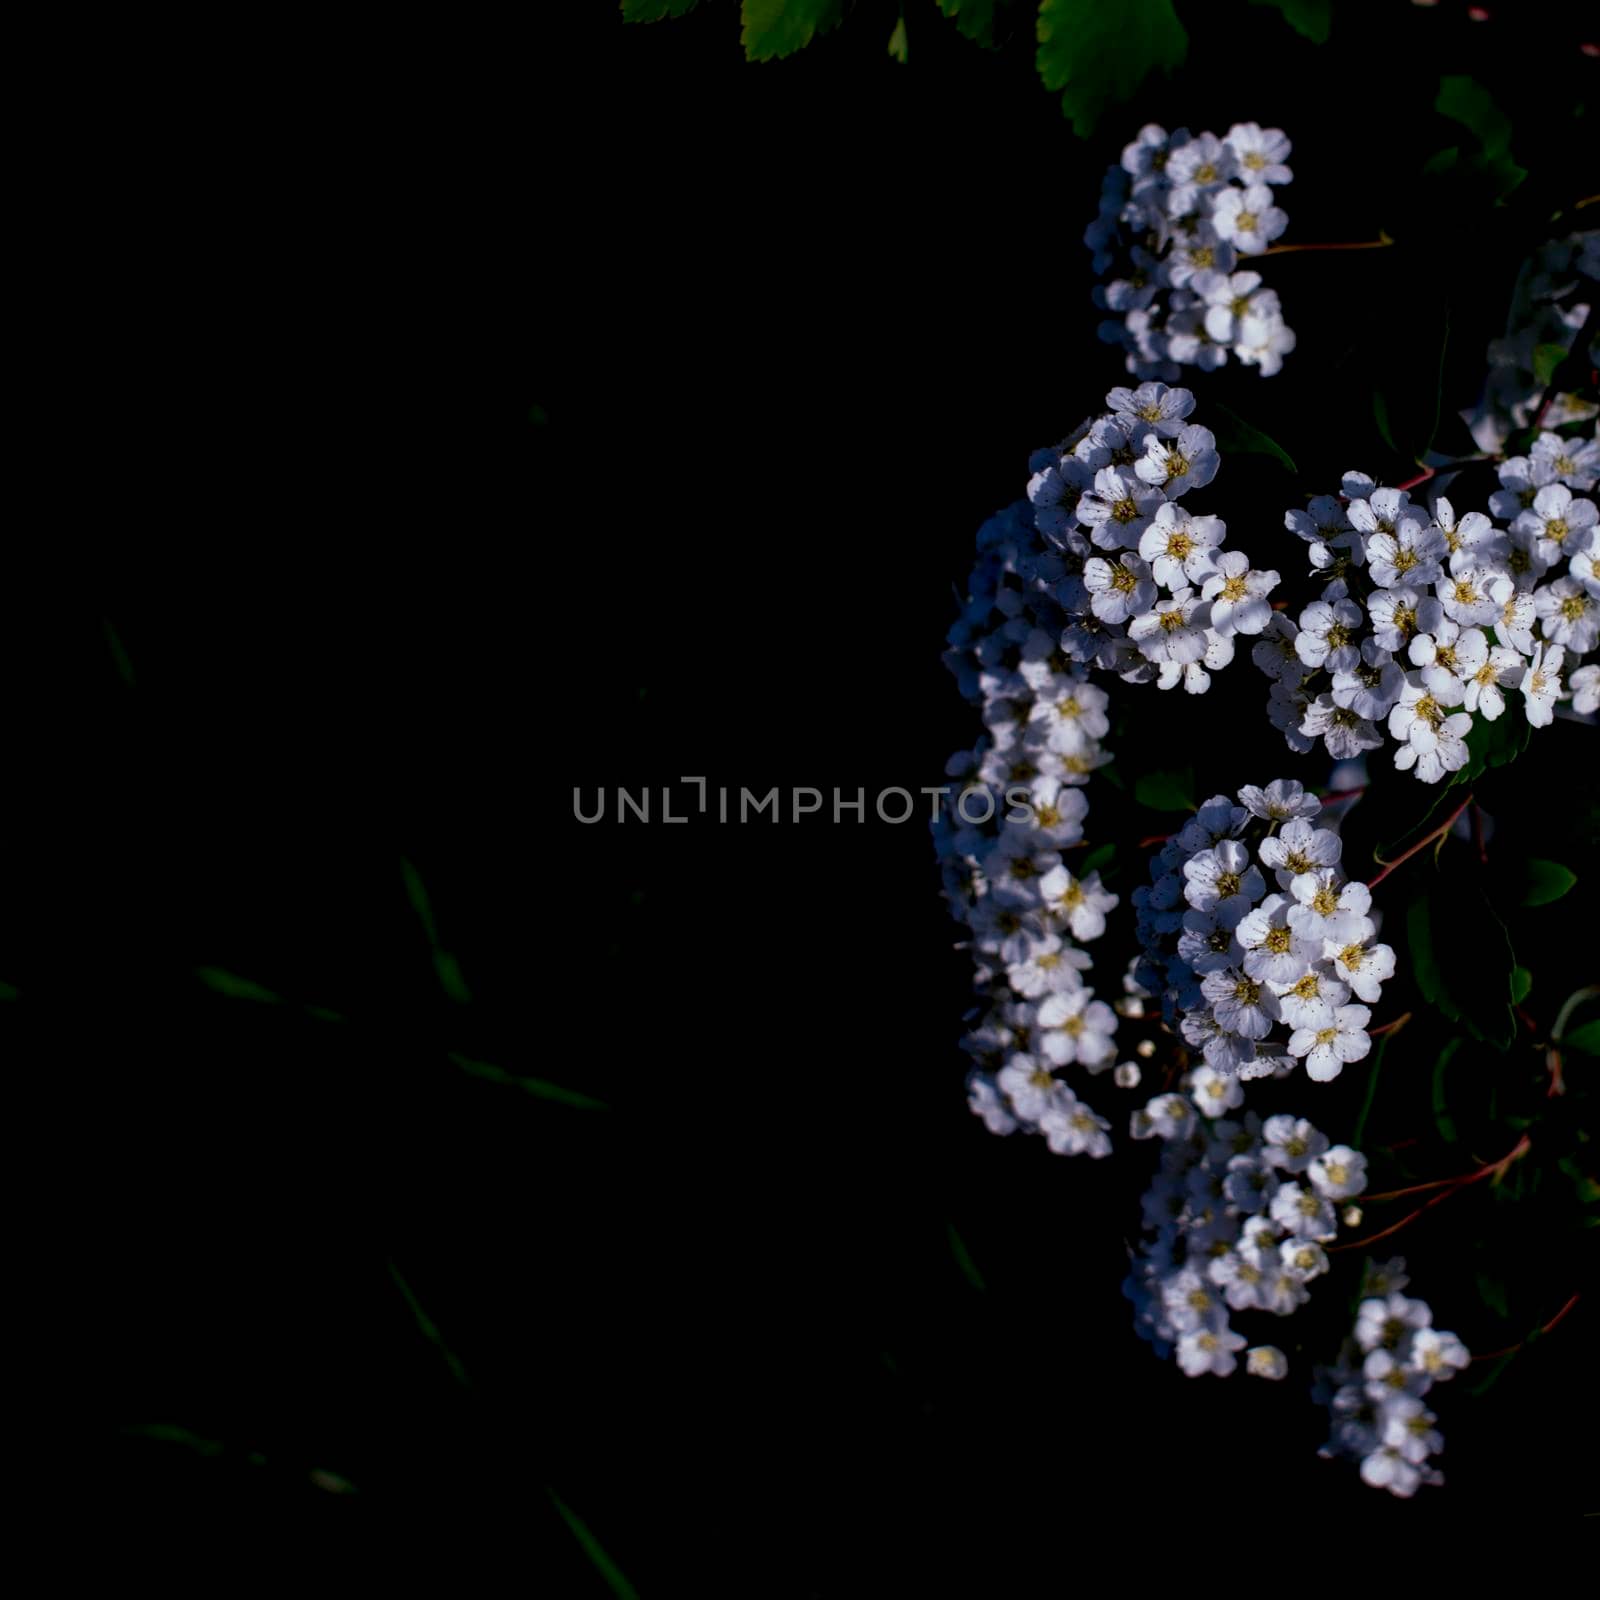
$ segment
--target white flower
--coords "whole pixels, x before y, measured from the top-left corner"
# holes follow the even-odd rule
[[[1361,608],[1351,600],[1342,599],[1332,602],[1314,601],[1301,612],[1295,647],[1301,661],[1308,667],[1325,667],[1331,672],[1352,671],[1361,661],[1360,629],[1364,619]]]
[[[1463,559],[1459,566],[1453,564],[1451,573],[1437,581],[1436,592],[1446,615],[1459,624],[1482,626],[1492,624],[1501,613],[1502,607],[1515,591],[1511,579],[1500,568],[1472,563],[1469,559]]]
[[[1279,1244],[1279,1256],[1283,1270],[1303,1282],[1312,1280],[1329,1269],[1328,1257],[1319,1243],[1312,1239],[1303,1237],[1292,1237]]]
[[[1433,750],[1438,742],[1439,731],[1449,715],[1449,708],[1460,705],[1464,698],[1464,688],[1452,673],[1439,673],[1430,678],[1421,672],[1408,673],[1399,701],[1391,712],[1388,721],[1388,731],[1395,739],[1409,742],[1419,753]]]
[[[1202,198],[1222,189],[1238,170],[1238,157],[1233,149],[1213,134],[1205,131],[1172,153],[1166,164],[1166,177],[1171,186],[1168,198],[1168,215],[1179,218],[1196,209]]]
[[[1366,885],[1360,882],[1341,883],[1336,872],[1328,868],[1318,868],[1293,878],[1290,891],[1297,904],[1289,910],[1289,922],[1296,932],[1309,941],[1333,941],[1341,945],[1367,939],[1375,929],[1366,914],[1370,907],[1371,897]]]
[[[1600,709],[1600,665],[1587,665],[1570,674],[1568,684],[1572,694],[1572,709],[1582,715],[1591,715]]]
[[[1007,982],[1013,992],[1028,998],[1040,998],[1052,992],[1080,987],[1083,981],[1081,975],[1091,964],[1088,954],[1064,943],[1059,936],[1052,934],[1037,941],[1027,960],[1007,966]]]
[[[1246,1369],[1248,1374],[1276,1381],[1285,1377],[1288,1372],[1288,1361],[1283,1351],[1276,1346],[1263,1345],[1250,1348],[1246,1353]]]
[[[1147,442],[1145,455],[1134,465],[1137,476],[1146,483],[1162,490],[1169,498],[1174,499],[1193,489],[1204,487],[1214,479],[1220,460],[1213,433],[1203,427],[1187,423],[1175,437],[1167,440],[1154,437]]]
[[[1190,390],[1150,381],[1132,389],[1124,387],[1113,388],[1106,396],[1106,402],[1113,412],[1129,421],[1150,427],[1163,437],[1173,437],[1180,433],[1186,419],[1194,408],[1194,396]]]
[[[1329,1199],[1342,1200],[1359,1194],[1365,1190],[1367,1158],[1347,1145],[1335,1145],[1312,1160],[1307,1173],[1317,1191]]]
[[[1237,942],[1243,949],[1242,968],[1250,978],[1263,982],[1291,984],[1297,981],[1320,955],[1321,947],[1317,941],[1305,939],[1290,926],[1288,912],[1294,902],[1285,896],[1274,893],[1239,921],[1235,931]]]
[[[1435,598],[1409,586],[1384,590],[1368,597],[1367,608],[1376,642],[1383,649],[1396,653],[1408,649],[1410,640],[1418,634],[1435,632],[1444,615],[1442,604]]]
[[[1214,1120],[1223,1117],[1227,1111],[1235,1109],[1243,1103],[1244,1094],[1236,1076],[1225,1074],[1207,1066],[1189,1075],[1187,1082],[1188,1093],[1193,1098],[1202,1114]]]
[[[1285,164],[1292,148],[1290,141],[1280,129],[1263,129],[1254,122],[1233,124],[1224,139],[1236,157],[1241,175],[1249,182],[1272,185],[1286,184],[1291,181],[1292,173]]]
[[[1410,1498],[1424,1481],[1422,1470],[1407,1461],[1397,1450],[1384,1447],[1362,1458],[1359,1475],[1368,1486],[1384,1488],[1399,1498]]]
[[[1576,498],[1564,484],[1550,483],[1538,490],[1530,507],[1518,514],[1512,524],[1512,535],[1525,535],[1533,540],[1532,553],[1547,567],[1563,559],[1570,548],[1586,548],[1590,531],[1595,527],[1600,514],[1592,501]]]
[[[1115,624],[1152,608],[1157,596],[1157,589],[1149,567],[1138,555],[1124,551],[1114,561],[1096,556],[1085,562],[1082,581],[1090,596],[1089,603],[1093,614],[1103,622]]]
[[[1079,1100],[1074,1097],[1053,1103],[1037,1120],[1052,1153],[1068,1155],[1086,1154],[1095,1160],[1109,1155],[1112,1149],[1108,1123]]]
[[[1066,923],[1074,938],[1082,942],[1090,942],[1104,933],[1106,922],[1105,914],[1120,904],[1120,897],[1104,889],[1097,872],[1092,872],[1080,881],[1064,866],[1056,866],[1045,874],[1039,885],[1043,904],[1050,914]]]
[[[1384,588],[1391,588],[1402,583],[1421,586],[1438,582],[1443,573],[1443,560],[1447,553],[1447,545],[1443,531],[1429,525],[1414,513],[1391,527],[1385,525],[1366,539],[1367,570],[1373,582]],[[1360,525],[1354,505],[1367,506],[1369,502],[1353,502],[1352,521]]]
[[[1189,663],[1200,661],[1210,645],[1206,629],[1210,606],[1189,588],[1179,588],[1169,597],[1158,602],[1154,610],[1134,618],[1128,625],[1128,634],[1148,660],[1160,663],[1167,662]]]
[[[1273,203],[1272,190],[1264,184],[1254,184],[1244,189],[1228,188],[1217,197],[1211,213],[1211,223],[1221,238],[1230,243],[1244,256],[1264,252],[1287,226],[1288,216]]]
[[[1285,1181],[1275,1190],[1269,1209],[1270,1216],[1285,1232],[1319,1241],[1331,1240],[1337,1234],[1337,1219],[1329,1202],[1313,1190],[1309,1190],[1296,1183]]]
[[[1406,1364],[1410,1369],[1424,1375],[1432,1381],[1447,1380],[1468,1366],[1471,1358],[1462,1341],[1453,1333],[1422,1327],[1413,1333],[1407,1349]]]
[[[1548,647],[1540,643],[1534,649],[1532,659],[1526,669],[1518,686],[1524,697],[1524,709],[1529,723],[1536,727],[1549,725],[1552,721],[1554,705],[1561,693],[1560,669],[1565,653],[1559,645]]]
[[[1233,350],[1241,365],[1258,367],[1263,376],[1271,377],[1281,370],[1284,356],[1293,351],[1297,342],[1296,336],[1280,317],[1254,314],[1243,317],[1239,322]]]
[[[1213,573],[1202,584],[1202,598],[1211,602],[1210,627],[1223,636],[1239,633],[1254,635],[1261,633],[1274,612],[1266,597],[1279,582],[1277,571],[1256,571],[1250,568],[1249,558],[1241,551],[1228,551],[1216,556]]]
[[[1070,755],[1080,753],[1108,733],[1110,724],[1106,713],[1109,697],[1105,690],[1082,678],[1054,678],[1031,707],[1028,720],[1043,732],[1049,749],[1059,754]]]
[[[1374,724],[1351,709],[1338,705],[1330,694],[1320,695],[1307,706],[1299,730],[1309,737],[1321,737],[1330,755],[1340,761],[1359,759],[1366,750],[1378,748],[1383,742],[1383,737]]]
[[[1182,1334],[1177,1344],[1177,1360],[1185,1374],[1192,1377],[1207,1374],[1226,1376],[1237,1368],[1236,1352],[1244,1348],[1248,1342],[1224,1323],[1219,1326],[1203,1328]]]
[[[1206,975],[1201,984],[1202,994],[1212,1006],[1217,1023],[1228,1032],[1253,1040],[1267,1037],[1279,1015],[1279,1001],[1270,988],[1237,969],[1226,969]]]
[[[1212,914],[1224,926],[1235,926],[1265,892],[1265,880],[1252,861],[1247,847],[1237,840],[1224,839],[1211,849],[1201,851],[1184,863],[1184,897],[1194,909]]]
[[[1332,680],[1331,696],[1335,705],[1352,711],[1360,718],[1374,720],[1385,718],[1399,696],[1406,680],[1404,672],[1389,652],[1381,648],[1373,638],[1362,640],[1360,663],[1350,670],[1334,672]]]
[[[1290,1037],[1288,1048],[1290,1055],[1305,1058],[1306,1073],[1315,1081],[1330,1081],[1341,1073],[1344,1066],[1365,1057],[1372,1044],[1365,1030],[1372,1014],[1365,1005],[1346,1005],[1334,1011],[1331,1019],[1322,1027],[1297,1029]]]
[[[1005,1094],[1017,1116],[1028,1122],[1037,1122],[1059,1094],[1066,1092],[1064,1086],[1054,1077],[1048,1064],[1031,1055],[1019,1053],[1011,1056],[997,1075],[998,1088]]]
[[[1393,1350],[1408,1334],[1431,1325],[1432,1311],[1425,1301],[1407,1298],[1395,1291],[1385,1295],[1373,1296],[1361,1301],[1353,1335],[1364,1353],[1381,1347]]]
[[[1392,977],[1396,969],[1396,956],[1392,948],[1385,944],[1367,944],[1357,941],[1342,945],[1330,940],[1324,947],[1324,956],[1333,961],[1335,970],[1361,1000],[1371,1003],[1379,999],[1382,983]]]
[[[1600,440],[1568,439],[1554,433],[1546,432],[1541,434],[1530,450],[1529,461],[1577,491],[1590,491],[1600,477]]]
[[[1429,1456],[1443,1449],[1443,1439],[1433,1426],[1437,1418],[1426,1409],[1421,1400],[1411,1395],[1400,1395],[1388,1403],[1384,1411],[1383,1444],[1386,1451],[1394,1451],[1405,1461],[1413,1466],[1420,1466]]]
[[[1495,636],[1501,645],[1512,648],[1524,656],[1532,655],[1534,643],[1532,631],[1536,618],[1536,607],[1531,593],[1519,590],[1506,600],[1494,625]]]
[[[969,1107],[975,1115],[980,1117],[991,1134],[1006,1135],[1016,1130],[1018,1123],[997,1091],[994,1082],[984,1074],[974,1073],[968,1079]]]
[[[1155,582],[1170,590],[1177,590],[1209,578],[1216,570],[1215,549],[1224,541],[1226,529],[1221,519],[1213,516],[1193,517],[1179,505],[1167,502],[1156,511],[1151,525],[1139,539],[1139,554],[1148,562]]]
[[[1586,654],[1600,641],[1600,601],[1588,593],[1578,581],[1570,577],[1563,577],[1534,592],[1533,599],[1546,640],[1564,647],[1579,656]]]
[[[1042,1031],[1039,1043],[1045,1055],[1056,1065],[1064,1065],[1075,1061],[1088,1067],[1107,1064],[1115,1052],[1113,1038],[1116,1026],[1115,1013],[1104,1002],[1092,999],[1093,989],[1082,988],[1052,994],[1040,1005],[1037,1021]]]
[[[1318,817],[1323,805],[1316,795],[1307,793],[1297,780],[1278,778],[1263,788],[1247,784],[1238,791],[1238,800],[1250,814],[1273,823],[1282,823]]]
[[[1271,1165],[1293,1173],[1304,1173],[1312,1160],[1328,1148],[1328,1138],[1306,1120],[1280,1114],[1268,1118],[1263,1126],[1264,1157]]]
[[[1151,488],[1130,468],[1108,466],[1096,471],[1093,488],[1082,495],[1076,506],[1077,519],[1089,531],[1093,542],[1102,548],[1113,551],[1136,546],[1157,510],[1165,501],[1159,491]]]
[[[1291,1028],[1297,1030],[1320,1030],[1331,1022],[1337,1009],[1349,999],[1349,988],[1333,976],[1331,966],[1320,962],[1291,983],[1275,983],[1270,986],[1278,998],[1279,1008],[1283,1021]]]

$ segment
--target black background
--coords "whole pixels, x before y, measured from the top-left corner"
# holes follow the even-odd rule
[[[451,36],[209,39],[210,71],[190,75],[148,32],[100,42],[96,83],[128,52],[152,69],[122,117],[80,85],[83,111],[122,130],[80,157],[98,249],[70,271],[84,353],[45,408],[66,444],[49,551],[17,587],[20,686],[59,751],[18,786],[43,818],[16,857],[7,940],[14,1018],[52,1096],[42,1222],[67,1224],[71,1370],[56,1397],[65,1489],[119,1563],[170,1566],[220,1530],[219,1574],[315,1547],[344,1574],[438,1570],[472,1581],[508,1555],[542,1593],[603,1592],[548,1496],[570,1505],[644,1593],[896,1593],[972,1570],[1006,1593],[1139,1517],[1185,1532],[1324,1511],[1400,1527],[1482,1506],[1564,1522],[1596,1505],[1571,1469],[1572,1367],[1529,1373],[1516,1416],[1475,1433],[1469,1405],[1444,1398],[1452,1486],[1402,1507],[1314,1457],[1323,1423],[1302,1398],[1260,1383],[1190,1383],[1135,1342],[1119,1289],[1139,1178],[990,1137],[965,1110],[959,1037],[966,987],[923,824],[576,825],[574,785],[918,786],[976,731],[938,659],[979,520],[1022,490],[1027,453],[1093,411],[1117,364],[1095,340],[1083,232],[1105,164],[1141,121],[1282,124],[1296,141],[1290,240],[1398,237],[1394,251],[1283,257],[1278,282],[1301,345],[1280,380],[1224,372],[1212,390],[1263,427],[1291,430],[1308,484],[1355,465],[1401,477],[1370,423],[1371,378],[1436,311],[1418,281],[1455,296],[1450,359],[1470,374],[1499,321],[1522,238],[1493,213],[1423,214],[1415,168],[1442,140],[1428,110],[1439,71],[1475,72],[1512,108],[1536,183],[1569,200],[1577,177],[1571,130],[1536,115],[1587,66],[1546,27],[1407,8],[1316,50],[1258,8],[1197,39],[1190,71],[1084,146],[1035,81],[1025,39],[990,57],[914,9],[908,68],[883,56],[894,8],[867,8],[797,61],[747,67],[725,6],[671,25]],[[569,1085],[612,1108],[577,1112],[454,1071],[450,1049]],[[474,999],[444,994],[400,873],[414,861]],[[1290,498],[1268,463],[1241,459],[1228,473],[1264,547]],[[201,965],[236,971],[297,1004],[222,999],[194,979]],[[416,1327],[391,1262],[462,1365],[465,1386]],[[164,1424],[221,1446],[203,1451],[128,1431]],[[952,1225],[986,1286],[963,1273]]]

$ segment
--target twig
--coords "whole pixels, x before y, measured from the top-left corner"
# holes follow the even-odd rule
[[[1473,797],[1470,793],[1445,822],[1391,862],[1382,864],[1382,870],[1373,878],[1367,881],[1368,890],[1373,889],[1401,865],[1436,839],[1441,839],[1448,833],[1462,813],[1472,802]]]

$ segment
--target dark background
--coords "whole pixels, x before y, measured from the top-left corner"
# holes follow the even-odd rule
[[[1003,1591],[1129,1517],[1210,1526],[1205,1497],[1276,1520],[1320,1508],[1399,1528],[1481,1507],[1567,1523],[1597,1502],[1572,1468],[1576,1363],[1534,1361],[1504,1415],[1441,1395],[1452,1485],[1400,1507],[1315,1458],[1321,1415],[1270,1385],[1190,1383],[1135,1342],[1119,1290],[1141,1177],[989,1137],[965,1110],[958,1048],[968,972],[943,913],[925,825],[577,826],[573,785],[918,786],[976,733],[938,659],[979,520],[1023,489],[1026,455],[1094,410],[1117,365],[1095,341],[1082,236],[1105,164],[1141,121],[1282,124],[1296,141],[1289,240],[1397,237],[1395,250],[1273,262],[1299,347],[1279,380],[1226,371],[1209,388],[1291,444],[1310,487],[1351,466],[1402,477],[1370,423],[1373,371],[1412,361],[1447,298],[1464,405],[1535,215],[1581,193],[1573,125],[1545,113],[1591,69],[1525,6],[1514,25],[1401,6],[1317,50],[1258,8],[1198,37],[1186,74],[1081,145],[1034,77],[1026,39],[988,56],[915,7],[908,68],[883,55],[894,8],[867,8],[796,61],[747,67],[725,6],[674,24],[477,36],[217,39],[199,76],[145,29],[96,43],[95,85],[131,57],[150,71],[81,163],[97,250],[69,271],[84,355],[63,380],[60,536],[15,587],[18,698],[57,753],[22,770],[31,823],[8,871],[7,1012],[48,1093],[43,1223],[65,1225],[69,1374],[49,1397],[64,1494],[126,1571],[178,1568],[220,1533],[219,1573],[315,1547],[334,1572],[483,1575],[508,1555],[543,1593],[604,1592],[548,1495],[561,1497],[643,1592],[838,1594],[984,1571]],[[1418,165],[1449,138],[1429,109],[1440,71],[1475,73],[1512,112],[1533,201],[1513,218],[1418,190]],[[1298,492],[1260,458],[1225,463],[1238,542],[1265,551]],[[450,1050],[568,1086],[611,1107],[580,1111],[463,1074]],[[401,874],[413,861],[473,998],[446,994]],[[195,978],[201,966],[239,973],[286,1003],[224,997]],[[1252,725],[1251,779],[1299,769]],[[466,1377],[420,1332],[396,1271]],[[1261,681],[1241,663],[1235,691],[1257,721]]]

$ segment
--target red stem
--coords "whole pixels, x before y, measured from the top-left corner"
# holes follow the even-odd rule
[[[1472,1184],[1492,1175],[1503,1175],[1510,1164],[1524,1155],[1532,1144],[1526,1132],[1514,1148],[1503,1158],[1459,1179],[1441,1181],[1444,1186],[1440,1192],[1394,1224],[1365,1238],[1328,1247],[1330,1252],[1360,1248],[1380,1241],[1399,1231],[1425,1212]],[[1378,1195],[1366,1196],[1367,1201],[1374,1202],[1441,1186],[1438,1182]]]
[[[1383,866],[1383,870],[1367,882],[1367,889],[1373,889],[1402,864],[1435,840],[1446,835],[1463,812],[1472,802],[1473,797],[1470,793],[1459,807],[1454,811],[1446,821],[1401,855]]]

